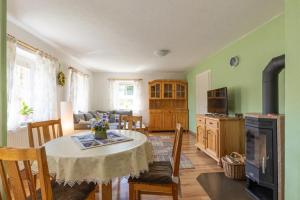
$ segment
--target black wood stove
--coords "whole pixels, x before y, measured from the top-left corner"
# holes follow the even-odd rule
[[[263,73],[263,114],[251,115],[246,115],[246,164],[247,190],[256,200],[278,200],[278,152],[279,148],[278,143],[278,124],[279,122],[277,117],[278,111],[278,75],[284,67],[284,55],[273,59],[265,69]]]
[[[265,200],[270,200],[277,199],[278,178],[277,145],[277,120],[275,119],[256,118],[252,117],[246,117],[246,173],[248,184],[247,190],[258,199]]]

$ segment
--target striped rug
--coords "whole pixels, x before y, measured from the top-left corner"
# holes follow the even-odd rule
[[[148,138],[150,142],[151,142],[153,147],[153,151],[154,161],[169,161],[171,157],[173,145],[173,138],[169,136],[149,136]],[[181,169],[190,169],[194,168],[194,166],[191,160],[183,153],[181,153],[180,168]]]

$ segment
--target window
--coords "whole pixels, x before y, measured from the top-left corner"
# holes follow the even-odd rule
[[[141,92],[141,80],[109,80],[110,82],[110,99],[111,109],[114,110],[132,110],[135,114],[140,114],[141,108],[141,97],[142,99]]]
[[[134,87],[133,83],[127,82],[120,82],[118,86],[118,98],[117,105],[118,109],[128,110],[132,110],[133,109],[134,97]]]
[[[12,61],[13,65],[10,65],[11,69],[8,69],[11,73],[8,80],[8,94],[9,98],[8,103],[8,125],[9,131],[18,127],[26,125],[27,122],[32,120],[32,115],[30,114],[25,116],[20,114],[21,106],[22,102],[32,108],[30,92],[31,94],[31,71],[35,63],[36,58],[35,54],[30,53],[20,48],[16,47],[15,50],[15,56],[13,57],[14,61]]]
[[[31,121],[42,121],[57,118],[57,97],[56,74],[58,66],[58,62],[48,56],[45,56],[43,52],[33,52],[17,45],[16,40],[8,40],[7,44],[8,82],[8,130],[14,130],[21,126],[25,125]]]
[[[19,48],[17,48],[16,53],[16,60],[14,76],[14,82],[16,91],[15,94],[14,94],[20,105],[16,105],[20,110],[21,102],[25,102],[26,104],[30,104],[30,93],[30,71],[32,67],[34,64],[35,59],[35,55],[27,52]]]

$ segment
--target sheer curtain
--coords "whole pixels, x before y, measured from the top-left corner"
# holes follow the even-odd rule
[[[15,94],[16,90],[14,82],[15,69],[16,55],[16,46],[17,48],[16,40],[14,39],[9,38],[7,41],[7,81],[8,101],[8,126],[8,130],[11,130],[16,128],[19,124],[20,119],[19,112],[16,105],[20,104],[19,103],[18,99],[17,99]]]
[[[57,101],[57,86],[56,77],[57,71],[59,67],[59,63],[55,60],[47,57],[46,55],[41,52],[36,52],[36,60],[35,64],[31,68],[31,83],[32,93],[30,102],[34,110],[33,117],[33,121],[41,121],[45,120],[54,119],[58,117],[58,113],[57,108],[58,108]]]
[[[120,81],[118,80],[114,80],[110,79],[109,82],[109,104],[110,110],[117,110],[119,109],[118,102],[119,87]]]
[[[40,52],[34,53],[28,51],[17,46],[15,39],[8,39],[7,44],[7,62],[8,70],[7,74],[8,90],[8,130],[14,130],[18,128],[24,120],[20,114],[21,101],[23,101],[29,106],[33,108],[32,121],[42,121],[57,118],[57,96],[56,75],[58,67],[58,62],[52,59]]]
[[[87,75],[70,68],[69,71],[69,82],[68,97],[68,101],[72,102],[73,110],[76,114],[80,111],[85,112],[87,112],[89,108],[89,76]]]
[[[143,108],[141,107],[143,107],[142,100],[142,80],[133,80],[134,91],[133,95],[134,94],[133,108],[132,109],[134,114],[136,115],[140,115],[144,114],[142,112]]]

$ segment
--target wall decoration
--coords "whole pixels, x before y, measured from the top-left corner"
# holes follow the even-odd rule
[[[57,80],[58,84],[59,85],[63,87],[65,84],[65,74],[61,71],[60,71],[57,76]]]
[[[232,68],[237,67],[239,64],[239,57],[237,56],[235,56],[231,58],[230,59],[229,63]]]

